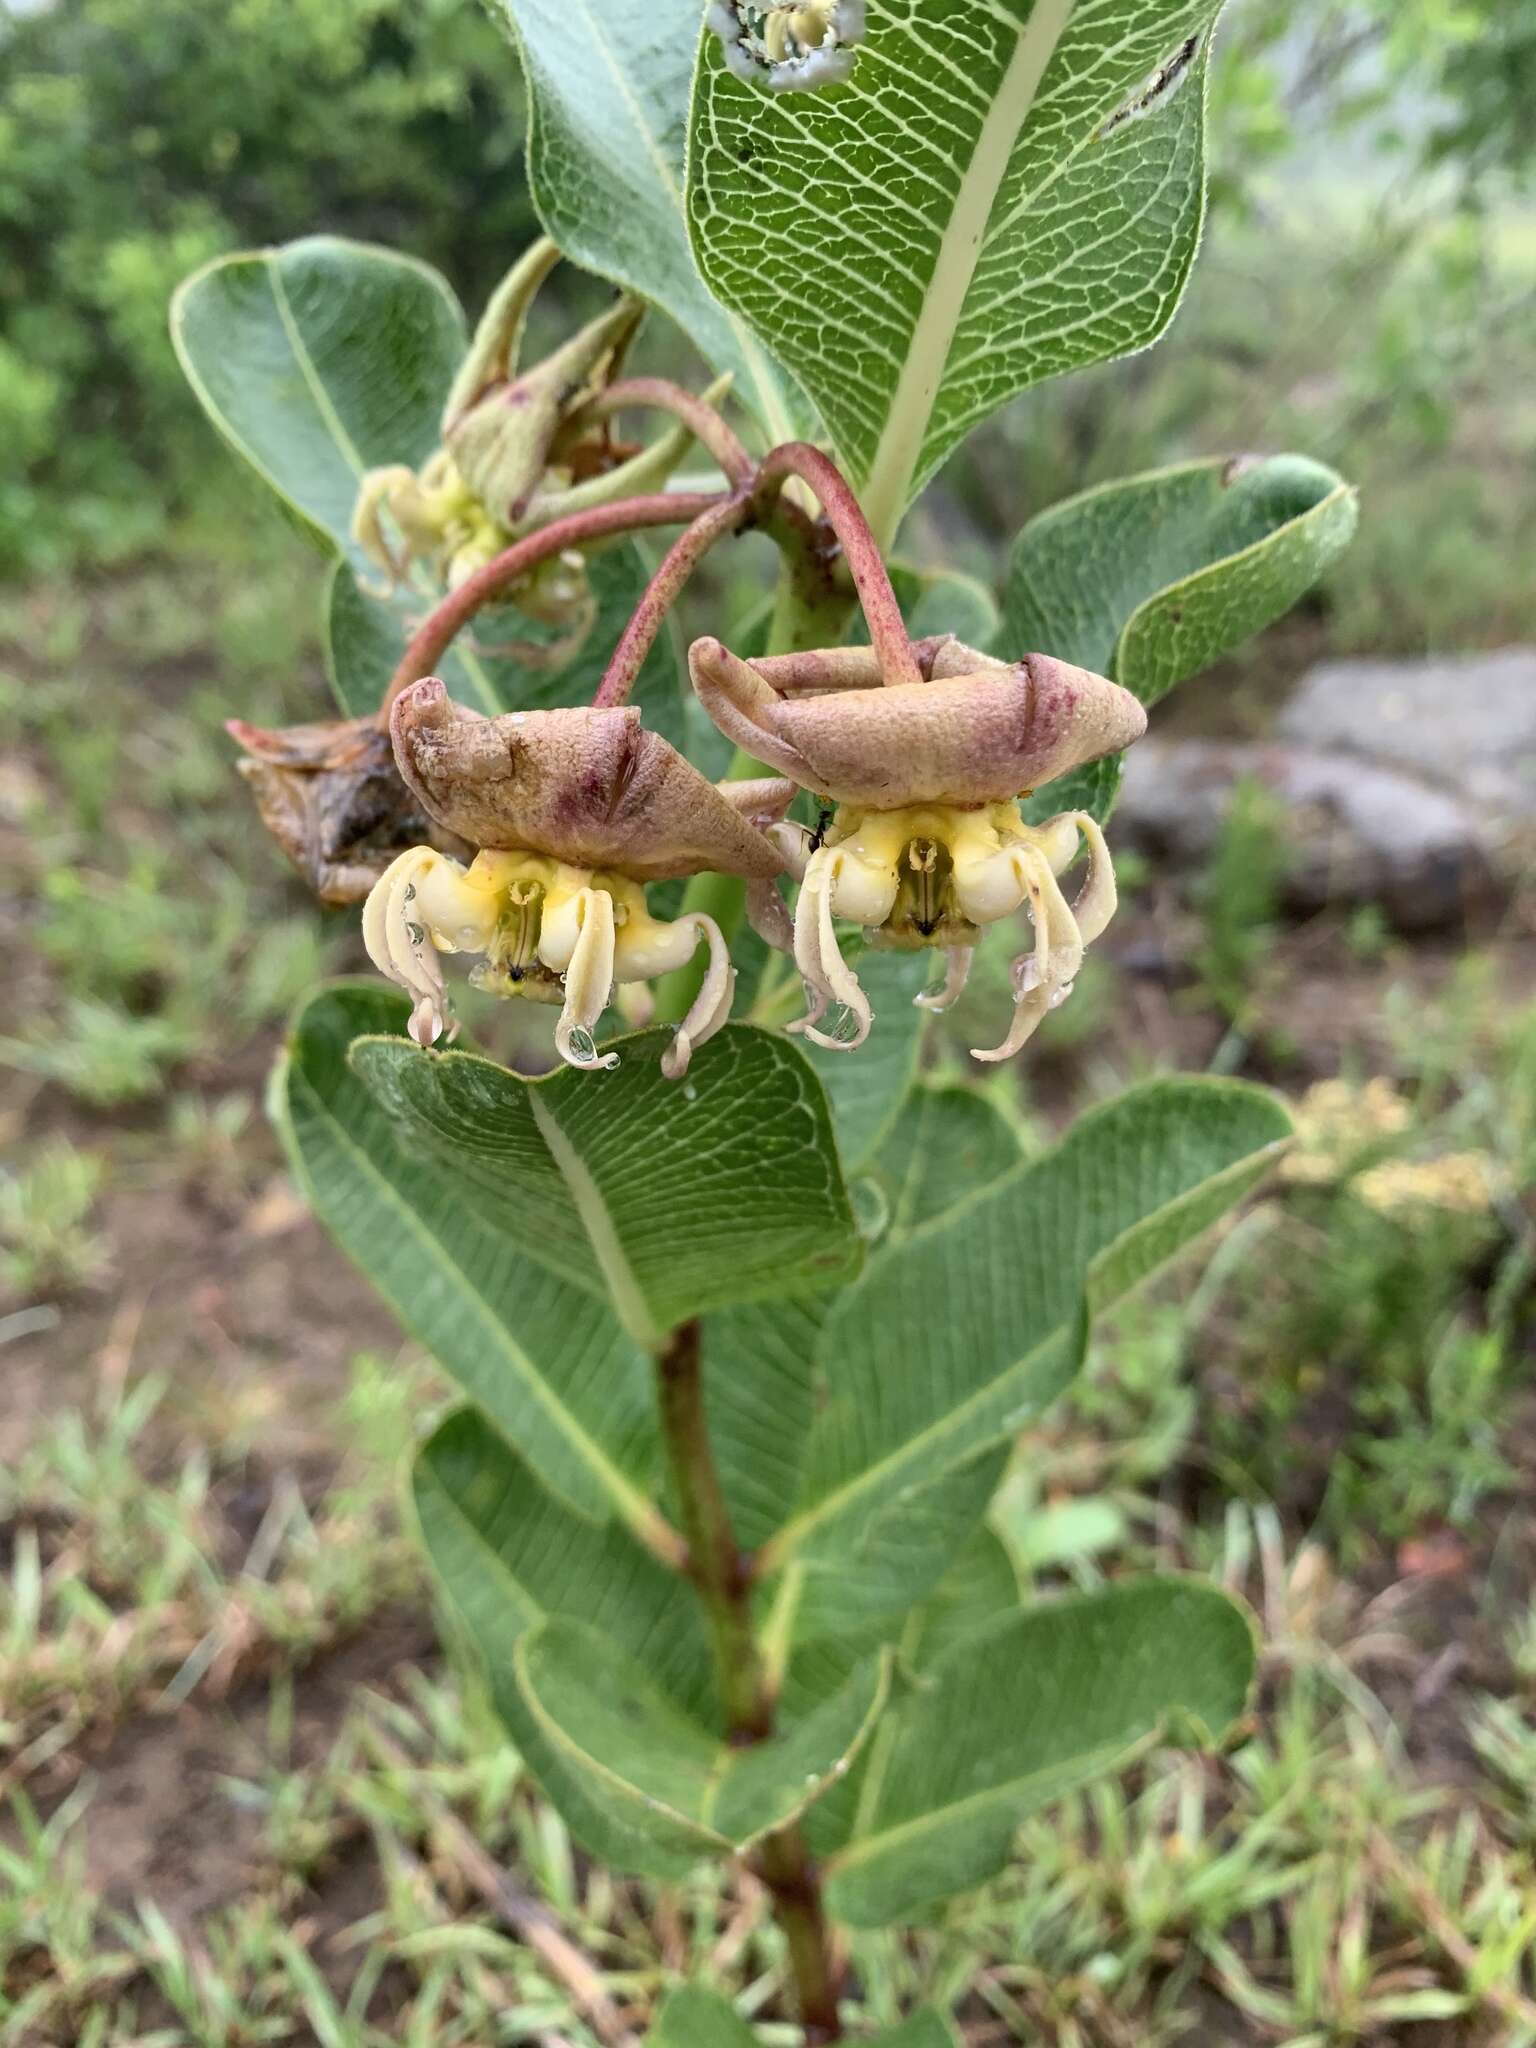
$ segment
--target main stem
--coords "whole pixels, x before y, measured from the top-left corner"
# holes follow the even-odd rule
[[[655,1357],[659,1415],[688,1551],[686,1570],[699,1592],[709,1622],[719,1691],[731,1742],[742,1747],[766,1739],[773,1731],[774,1693],[752,1619],[753,1562],[738,1544],[714,1455],[705,1408],[701,1327],[694,1319],[675,1328]],[[839,1973],[825,1912],[818,1873],[800,1828],[794,1824],[765,1837],[752,1864],[773,1899],[775,1915],[786,1940],[808,2048],[821,2048],[844,2039],[838,2016]]]
[[[701,1329],[697,1319],[674,1328],[655,1359],[660,1422],[677,1497],[682,1530],[688,1545],[687,1571],[699,1591],[709,1618],[719,1691],[732,1742],[747,1743],[761,1739],[772,1730],[772,1697],[751,1617],[752,1565],[737,1543],[710,1441],[704,1398]]]

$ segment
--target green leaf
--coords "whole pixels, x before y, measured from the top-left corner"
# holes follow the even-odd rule
[[[594,606],[592,621],[579,644],[568,652],[542,650],[555,634],[506,605],[489,612],[440,659],[439,670],[455,699],[489,715],[511,709],[552,708],[590,702],[620,634],[648,585],[649,569],[639,546],[624,541],[589,555],[587,573]],[[413,585],[385,597],[363,586],[350,559],[337,559],[328,586],[325,625],[328,672],[339,703],[350,716],[363,716],[377,709],[409,637],[440,592]],[[681,748],[687,739],[679,666],[668,634],[663,633],[652,648],[631,695],[648,725]]]
[[[577,1837],[595,1854],[619,1867],[659,1877],[679,1877],[701,1857],[742,1851],[763,1835],[794,1820],[850,1767],[884,1707],[889,1675],[883,1659],[869,1659],[842,1691],[784,1733],[747,1748],[730,1747],[680,1710],[659,1688],[647,1668],[594,1628],[570,1620],[552,1619],[521,1635],[514,1648],[511,1674],[492,1672],[493,1697],[523,1754]]]
[[[792,1511],[801,1486],[804,1453],[815,1416],[817,1346],[832,1296],[792,1298],[718,1311],[703,1320],[702,1351],[706,1412],[720,1476],[738,1542],[749,1551],[768,1539]]]
[[[925,1670],[977,1635],[1018,1609],[1020,1598],[1018,1575],[1006,1545],[990,1528],[982,1527],[975,1534],[926,1602],[914,1611],[901,1642],[902,1659],[912,1670]]]
[[[684,1986],[670,1993],[646,2039],[646,2048],[756,2048],[756,2036],[725,1999],[698,1986]]]
[[[649,1363],[600,1298],[529,1258],[511,1218],[492,1214],[459,1177],[408,1145],[348,1065],[348,1048],[358,1035],[403,1030],[410,1005],[393,991],[374,985],[327,988],[300,1010],[273,1079],[272,1107],[299,1181],[321,1221],[375,1285],[402,1323],[534,1466],[544,1484],[587,1515],[616,1518],[647,1540],[664,1527],[649,1497],[659,1464]]]
[[[1219,1737],[1244,1709],[1254,1667],[1253,1629],[1241,1609],[1218,1590],[1192,1581],[1154,1580],[1051,1603],[1014,1616],[953,1649],[887,1718],[892,1734],[869,1764],[855,1837],[826,1862],[829,1904],[837,1915],[861,1927],[907,1919],[1004,1867],[1019,1820],[1092,1778],[1120,1768],[1164,1736]]]
[[[806,1491],[798,1512],[769,1546],[773,1565],[794,1559],[826,1578],[866,1539],[871,1520],[897,1511],[904,1497],[1006,1440],[1070,1382],[1082,1358],[1088,1314],[1108,1304],[1219,1219],[1272,1164],[1291,1127],[1279,1099],[1242,1083],[1169,1079],[1142,1085],[1083,1117],[1054,1152],[1022,1165],[970,1203],[878,1251],[834,1309],[823,1337],[827,1397],[809,1447]]]
[[[461,1197],[539,1260],[612,1304],[625,1328],[643,1345],[655,1345],[672,1326],[706,1310],[763,1298],[825,1289],[855,1271],[862,1253],[836,1154],[825,1100],[802,1056],[782,1038],[746,1025],[730,1025],[695,1053],[685,1082],[668,1081],[659,1068],[670,1035],[654,1031],[618,1041],[621,1065],[611,1072],[560,1071],[531,1081],[471,1052],[428,1052],[396,1038],[364,1039],[352,1049],[353,1066],[404,1139],[453,1175]]]
[[[182,283],[171,304],[171,334],[184,372],[213,424],[314,532],[361,561],[350,541],[350,521],[361,477],[369,468],[391,463],[418,466],[437,446],[441,408],[467,342],[463,315],[445,280],[426,265],[382,249],[330,236],[315,236],[276,249],[219,258]]]
[[[883,2031],[868,2044],[868,2048],[957,2048],[957,2036],[947,2020],[933,2010],[923,2010],[894,2029]]]
[[[698,22],[694,7],[657,7],[654,0],[489,0],[491,14],[505,27],[521,55],[530,101],[528,169],[534,203],[547,232],[571,260],[646,297],[667,312],[716,368],[735,373],[735,395],[757,415],[772,442],[794,438],[809,425],[807,407],[791,380],[744,323],[716,301],[700,277],[690,249],[684,214],[684,158]]]
[[[898,1667],[905,1674],[919,1673],[1020,1608],[1019,1578],[1004,1543],[986,1527],[976,1527],[929,1596],[888,1629],[878,1620],[859,1637],[826,1636],[799,1649],[786,1672],[782,1709],[791,1716],[805,1713],[846,1684],[862,1659],[872,1654],[886,1636],[895,1632]],[[855,1767],[806,1817],[807,1838],[814,1853],[822,1857],[847,1842],[859,1811],[865,1772],[875,1766],[896,1725],[887,1715]],[[978,1488],[966,1506],[967,1515],[985,1494]],[[956,1549],[954,1534],[946,1531],[949,1555]]]
[[[687,210],[701,270],[716,294],[804,377],[881,538],[888,543],[906,505],[967,431],[1015,394],[1043,378],[1147,346],[1172,319],[1195,254],[1204,206],[1204,90],[1209,34],[1220,0],[949,0],[939,34],[923,9],[874,6],[851,82],[834,90],[771,94],[727,73],[717,38],[704,37],[694,99]]]
[[[1352,538],[1358,518],[1357,494],[1334,471],[1297,455],[1181,464],[1089,490],[1055,505],[1026,524],[1014,547],[1007,575],[1000,648],[1014,654],[1038,650],[1108,675],[1151,705],[1179,682],[1205,668],[1286,612],[1319,578]],[[1030,811],[1037,818],[1080,806],[1105,817],[1120,779],[1119,757],[1095,764],[1038,792]]]
[[[554,1615],[585,1621],[644,1663],[661,1689],[684,1710],[712,1719],[717,1709],[700,1603],[689,1580],[662,1564],[617,1523],[598,1523],[574,1512],[543,1485],[523,1457],[474,1408],[459,1409],[417,1451],[411,1479],[418,1522],[430,1558],[489,1668],[507,1670],[521,1634]]]
[[[1011,1448],[994,1434],[978,1451],[930,1476],[921,1473],[894,1490],[878,1485],[851,1488],[849,1502],[837,1501],[836,1537],[824,1539],[812,1509],[807,1516],[802,1492],[800,1513],[774,1541],[799,1545],[808,1528],[810,1539],[792,1559],[784,1575],[782,1628],[797,1650],[818,1642],[866,1644],[895,1639],[912,1608],[937,1584],[978,1527],[1006,1467]],[[813,1434],[805,1459],[814,1480],[820,1431]],[[912,1346],[887,1355],[914,1358],[913,1370],[921,1370],[922,1352]]]
[[[1020,1162],[1020,1134],[976,1088],[952,1084],[916,1086],[874,1160],[872,1170],[887,1199],[889,1237],[903,1237],[977,1195]]]
[[[817,1072],[831,1104],[841,1157],[848,1172],[858,1170],[895,1121],[915,1075],[929,1012],[917,1006],[913,998],[934,978],[934,954],[870,949],[858,955],[857,972],[878,1026],[856,1054],[803,1043],[803,1051]]]

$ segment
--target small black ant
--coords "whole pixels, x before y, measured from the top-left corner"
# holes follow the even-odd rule
[[[834,816],[834,809],[830,807],[821,807],[819,813],[816,828],[810,839],[807,850],[810,855],[819,851],[823,844],[827,830]]]

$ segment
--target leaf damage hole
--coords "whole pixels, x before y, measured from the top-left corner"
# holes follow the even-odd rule
[[[1167,104],[1192,71],[1202,46],[1203,36],[1198,32],[1189,36],[1151,75],[1130,98],[1104,120],[1095,131],[1092,139],[1099,142],[1124,125],[1147,117]]]

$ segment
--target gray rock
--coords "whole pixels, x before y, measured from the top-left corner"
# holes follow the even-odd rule
[[[1495,651],[1411,661],[1357,660],[1323,663],[1307,673],[1277,720],[1278,737],[1300,746],[1324,752],[1339,750],[1409,771],[1472,802],[1500,836],[1536,826],[1536,648],[1516,646]]]
[[[1287,865],[1283,894],[1288,907],[1306,914],[1328,905],[1376,903],[1405,930],[1455,922],[1492,888],[1488,831],[1474,806],[1416,775],[1351,756],[1280,744],[1147,739],[1128,753],[1123,792],[1112,824],[1115,844],[1133,846],[1158,864],[1190,872],[1204,865],[1215,845],[1238,783],[1252,780],[1273,793],[1282,809]]]

